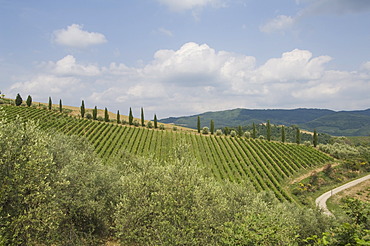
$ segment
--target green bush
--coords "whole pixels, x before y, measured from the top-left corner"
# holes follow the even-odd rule
[[[337,142],[333,144],[325,144],[327,145],[319,144],[318,146],[319,150],[320,150],[331,155],[336,158],[341,159],[346,159],[352,157],[358,156],[360,154],[359,150],[354,147],[344,143],[337,143]]]
[[[24,122],[20,118],[13,122],[0,121],[0,136],[2,140],[0,144],[0,179],[2,183],[0,187],[0,226],[0,241],[5,245],[67,245],[96,244],[97,240],[107,236],[112,221],[111,217],[114,201],[118,196],[114,195],[115,172],[110,172],[110,168],[104,167],[96,157],[92,149],[83,139],[75,137],[68,137],[56,134],[50,135],[40,130],[34,122]]]
[[[217,129],[216,132],[216,136],[221,136],[222,134],[222,130],[221,129]]]
[[[207,127],[203,127],[202,130],[202,134],[206,135],[209,134],[209,128]]]

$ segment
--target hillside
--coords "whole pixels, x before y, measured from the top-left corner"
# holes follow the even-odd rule
[[[31,107],[3,106],[7,119],[12,120],[19,116],[38,121],[42,129],[53,132],[58,131],[68,135],[84,136],[94,147],[99,156],[106,160],[122,156],[126,152],[141,156],[151,156],[160,160],[168,160],[173,149],[178,143],[187,143],[190,147],[190,154],[214,176],[219,180],[228,180],[236,182],[246,182],[252,184],[256,191],[272,190],[279,199],[291,201],[292,197],[283,187],[286,182],[296,174],[306,169],[310,169],[332,160],[332,158],[308,146],[292,144],[284,144],[277,142],[269,142],[264,140],[240,138],[234,138],[222,136],[199,135],[193,132],[182,131],[171,128],[166,130],[152,129],[112,123],[108,123],[74,117],[56,111]]]
[[[197,126],[197,117],[200,117],[202,126],[209,126],[209,121],[214,120],[216,128],[231,127],[251,125],[253,122],[257,124],[266,122],[268,119],[272,124],[289,126],[292,125],[297,125],[301,128],[307,130],[312,131],[316,129],[320,132],[330,134],[336,136],[365,136],[370,134],[370,109],[357,111],[343,111],[337,112],[332,110],[322,109],[294,109],[290,110],[276,109],[257,110],[239,108],[237,109],[213,112],[208,112],[198,115],[179,117],[172,117],[160,120],[161,123],[174,124],[195,129]]]

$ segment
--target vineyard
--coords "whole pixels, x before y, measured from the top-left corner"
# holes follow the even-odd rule
[[[219,180],[229,180],[235,182],[250,182],[257,191],[272,190],[280,200],[292,201],[292,196],[281,187],[286,180],[302,170],[331,161],[332,158],[318,151],[312,147],[301,145],[272,142],[256,139],[237,138],[209,135],[200,135],[188,132],[161,130],[108,123],[74,117],[54,111],[29,107],[3,106],[6,118],[10,120],[15,119],[18,115],[23,118],[38,121],[42,129],[58,131],[68,135],[75,135],[84,136],[94,147],[97,153],[101,158],[106,159],[113,157],[118,157],[126,152],[141,156],[152,156],[159,159],[168,160],[173,147],[181,141],[189,144],[191,154]]]

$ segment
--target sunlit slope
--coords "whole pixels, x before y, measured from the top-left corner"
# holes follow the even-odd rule
[[[189,143],[191,154],[219,180],[230,180],[236,182],[246,181],[251,183],[257,191],[272,190],[280,200],[291,200],[290,196],[282,187],[285,181],[303,169],[310,168],[332,160],[330,157],[311,147],[293,144],[284,144],[276,142],[269,142],[264,140],[198,135],[193,133],[169,130],[161,130],[121,125],[71,117],[58,112],[28,107],[3,106],[8,120],[15,119],[18,115],[26,119],[31,119],[39,122],[41,128],[58,131],[70,135],[77,135],[86,137],[95,148],[98,155],[105,159],[122,155],[125,151],[139,156],[153,156],[158,159],[167,160],[174,146],[181,141]]]

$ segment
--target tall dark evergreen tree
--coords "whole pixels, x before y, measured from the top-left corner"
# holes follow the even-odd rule
[[[313,144],[315,148],[318,144],[318,137],[316,129],[314,129],[313,140]]]
[[[50,111],[52,108],[52,101],[51,97],[49,97],[48,108]]]
[[[61,113],[63,109],[62,106],[62,100],[60,98],[59,105],[59,110]]]
[[[26,103],[29,108],[32,104],[32,99],[30,95],[28,95],[26,102]]]
[[[198,115],[197,120],[197,128],[199,134],[201,130],[201,128],[200,115],[199,117]]]
[[[254,139],[257,137],[256,126],[254,122],[253,123],[252,137]]]
[[[154,128],[157,129],[158,128],[157,121],[157,117],[155,113],[154,118]]]
[[[240,137],[244,136],[243,135],[243,131],[242,126],[239,125],[237,129],[237,135]]]
[[[297,126],[296,133],[296,143],[299,144],[300,144],[301,137],[300,136],[300,130]]]
[[[97,115],[98,109],[97,111],[97,106],[95,106],[92,112],[93,118],[93,120],[97,120]]]
[[[20,106],[22,104],[23,100],[19,93],[18,93],[15,100],[15,104],[16,106]]]
[[[119,109],[117,112],[117,124],[120,124],[121,123]]]
[[[142,107],[141,108],[141,126],[145,127],[143,126],[145,126],[144,117],[144,111]]]
[[[104,120],[105,122],[109,122],[110,120],[109,121],[109,116],[107,108],[105,108],[105,115]]]
[[[281,140],[284,144],[286,140],[285,128],[286,127],[282,126],[281,131]]]
[[[271,141],[271,125],[269,119],[267,122],[267,140],[270,141]]]
[[[82,100],[82,105],[81,103],[80,109],[81,117],[84,118],[85,112],[85,107],[84,100]]]
[[[130,106],[129,115],[129,125],[133,125],[133,116],[131,107]]]
[[[214,132],[214,127],[215,129],[214,124],[214,120],[211,120],[210,123],[210,132],[213,136]]]

